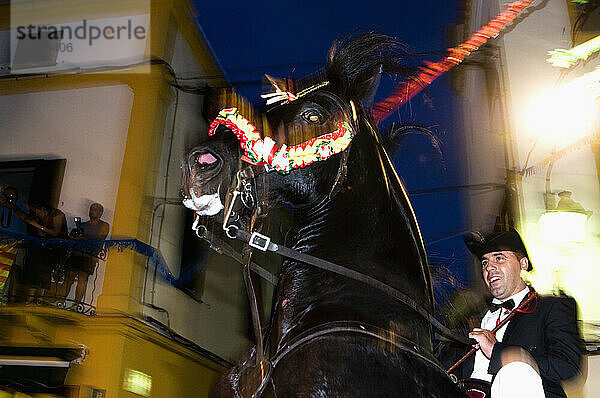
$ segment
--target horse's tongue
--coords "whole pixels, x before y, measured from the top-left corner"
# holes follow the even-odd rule
[[[200,164],[211,164],[217,161],[217,160],[212,154],[208,153],[203,153],[198,156],[197,161]]]

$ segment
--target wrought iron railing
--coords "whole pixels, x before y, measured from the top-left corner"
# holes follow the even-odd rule
[[[42,306],[53,307],[92,316],[96,314],[96,307],[90,303],[67,298],[45,295],[20,295],[6,295],[2,297],[1,303],[6,305],[13,304],[17,305],[22,304],[26,306]]]
[[[95,298],[98,262],[106,259],[109,250],[115,249],[119,252],[127,250],[132,250],[145,256],[148,262],[153,263],[162,279],[168,283],[175,284],[176,280],[166,265],[160,251],[136,239],[91,240],[77,239],[49,239],[34,237],[0,228],[0,278],[3,270],[5,277],[0,279],[0,303],[51,306],[88,315],[96,315],[96,308],[92,303]],[[91,296],[88,300],[75,300],[68,297],[75,282],[73,278],[67,283],[67,277],[69,270],[75,270],[71,261],[76,257],[88,259],[96,264],[86,273],[90,276],[95,274]],[[29,284],[25,281],[19,279],[18,271],[14,273],[11,268],[23,270],[29,266],[36,267],[36,264],[28,264],[32,257],[36,257],[37,263],[45,263],[41,271],[49,273],[43,275],[45,279],[45,286],[38,284]],[[2,256],[2,247],[12,247],[12,255]],[[12,264],[16,261],[18,251],[21,251],[20,264]],[[38,257],[29,255],[35,252]],[[11,273],[14,280],[10,280]]]

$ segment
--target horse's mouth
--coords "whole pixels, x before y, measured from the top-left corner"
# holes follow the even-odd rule
[[[219,213],[224,207],[220,199],[219,194],[217,189],[217,192],[213,194],[204,194],[199,197],[194,194],[193,190],[190,194],[190,197],[186,197],[183,201],[183,204],[188,208],[194,211],[201,216],[213,216]]]

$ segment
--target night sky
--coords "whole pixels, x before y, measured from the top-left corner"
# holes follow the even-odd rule
[[[407,45],[410,52],[415,54],[408,62],[417,66],[424,60],[437,61],[445,55],[445,49],[452,45],[449,34],[458,17],[457,0],[448,0],[432,2],[364,0],[336,1],[311,0],[243,2],[220,2],[195,0],[199,22],[228,79],[240,93],[248,97],[252,102],[259,103],[264,74],[285,77],[300,77],[313,72],[324,64],[329,47],[335,39],[346,34],[373,31],[396,37]],[[401,110],[395,121],[416,123],[430,128],[440,142],[442,156],[436,153],[426,137],[415,134],[410,134],[392,154],[398,173],[405,184],[417,216],[430,261],[435,266],[439,262],[463,282],[468,284],[467,265],[468,254],[459,234],[467,228],[467,214],[463,199],[466,192],[458,187],[464,184],[461,171],[464,166],[461,162],[465,155],[461,150],[457,99],[450,88],[449,74],[442,76]]]

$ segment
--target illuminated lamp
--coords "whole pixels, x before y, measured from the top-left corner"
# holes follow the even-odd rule
[[[597,99],[600,95],[600,68],[596,68],[596,70],[578,78],[562,86],[537,93],[530,100],[528,106],[524,107],[521,117],[528,131],[549,141],[556,145],[563,146],[572,143],[592,132],[598,121],[598,110]]]
[[[560,199],[555,209],[547,210],[540,218],[538,223],[541,229],[542,235],[547,242],[560,246],[567,247],[585,243],[587,220],[593,212],[587,210],[579,203],[571,199],[572,192],[568,191],[563,191],[558,194]]]

